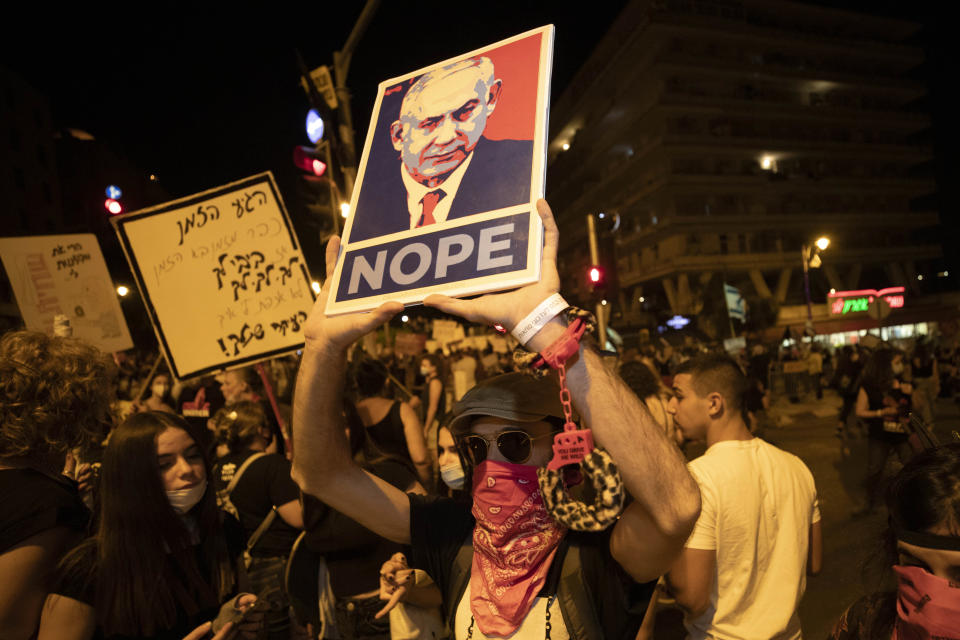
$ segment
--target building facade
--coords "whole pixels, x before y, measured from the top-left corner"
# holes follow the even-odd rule
[[[807,310],[800,249],[822,235],[831,238],[831,247],[821,254],[822,268],[811,270],[809,290],[817,333],[920,320],[956,313],[956,301],[943,288],[942,250],[937,233],[929,117],[924,111],[925,86],[914,75],[923,58],[922,50],[904,43],[920,29],[918,24],[779,0],[632,0],[552,109],[547,194],[562,227],[564,281],[576,291],[587,266],[584,215],[603,213],[620,220],[611,245],[615,253],[616,290],[608,293],[613,327],[657,326],[665,315],[697,315],[706,334],[722,336],[728,332],[722,284],[738,286],[753,311],[748,328],[782,332],[787,325],[803,330]],[[830,291],[880,289],[904,286],[906,304],[875,319],[864,310],[831,315]]]

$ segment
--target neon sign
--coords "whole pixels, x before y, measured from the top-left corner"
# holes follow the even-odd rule
[[[880,299],[884,300],[890,309],[896,309],[904,307],[905,301],[905,288],[901,286],[875,290],[871,289],[850,291],[834,292],[828,295],[831,315],[845,315],[849,313],[853,313],[869,311],[872,305],[876,304]]]

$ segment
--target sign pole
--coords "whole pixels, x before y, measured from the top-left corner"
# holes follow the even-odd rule
[[[260,377],[271,406],[283,437],[286,451],[290,452],[291,459],[292,457],[292,444],[290,439],[287,435],[284,422],[280,413],[278,405],[272,385],[266,373],[263,363],[261,362],[254,365]]]
[[[159,353],[148,375],[142,384],[137,394],[134,399],[135,402],[139,402],[154,377],[157,370],[162,361],[163,357],[162,353]]]

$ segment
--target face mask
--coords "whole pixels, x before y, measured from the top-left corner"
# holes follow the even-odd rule
[[[200,501],[204,494],[207,486],[206,479],[190,488],[165,492],[171,505],[178,513],[183,514],[188,512]]]
[[[426,376],[427,376],[431,373],[430,369],[425,367],[421,367],[420,370],[421,375]]]
[[[540,493],[536,467],[532,466],[485,460],[475,469],[473,479],[473,512],[476,522],[473,535],[474,550],[471,573],[471,611],[479,629],[487,636],[508,636],[516,630],[529,612],[545,580],[559,543],[566,531],[550,517]]]
[[[459,461],[440,467],[440,472],[443,482],[450,488],[456,490],[464,489],[465,483],[465,473]]]
[[[898,363],[895,363],[891,365],[892,372],[896,375],[902,374],[904,370],[904,366],[902,362]]]
[[[960,585],[954,586],[950,581],[931,574],[919,567],[895,565],[893,568],[898,577],[898,593],[897,616],[892,640],[929,640],[933,638],[960,639],[960,633],[957,629],[957,620],[960,620]]]

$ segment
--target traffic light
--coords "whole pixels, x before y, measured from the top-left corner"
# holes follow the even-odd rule
[[[317,144],[323,137],[324,131],[324,121],[316,109],[309,109],[306,119],[306,130],[308,138],[313,144]]]
[[[105,209],[112,215],[117,215],[123,212],[123,208],[119,201],[112,198],[107,198],[104,203]]]
[[[587,281],[589,286],[594,290],[604,285],[605,281],[605,271],[601,265],[592,265],[588,267],[587,274]]]
[[[323,176],[327,168],[327,164],[318,157],[318,151],[312,147],[297,145],[293,151],[293,156],[294,164],[304,171],[317,177]]]
[[[120,201],[122,194],[122,192],[120,188],[114,185],[110,185],[104,190],[107,197],[104,203],[104,208],[112,215],[117,215],[123,212],[123,207]]]

